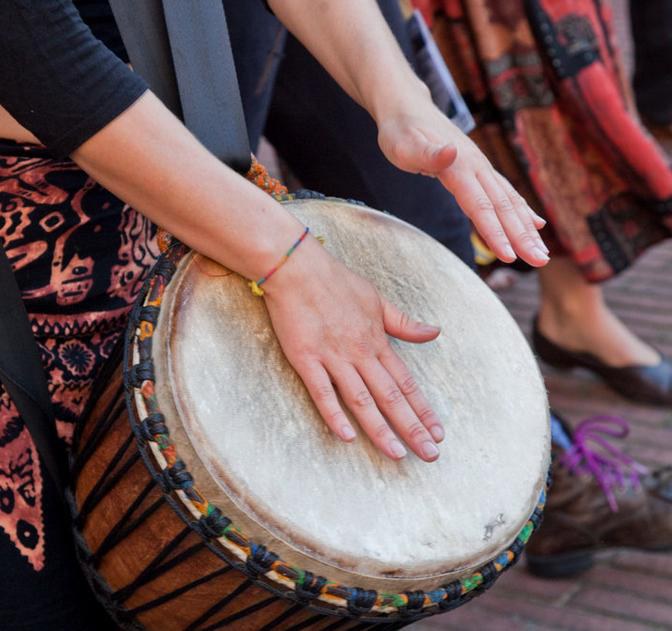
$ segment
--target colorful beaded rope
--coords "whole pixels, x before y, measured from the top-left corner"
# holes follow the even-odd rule
[[[305,239],[310,231],[309,227],[306,226],[301,236],[297,239],[280,260],[267,274],[256,281],[249,281],[248,285],[255,296],[264,296],[264,290],[260,287],[286,263],[289,258],[298,247]]]

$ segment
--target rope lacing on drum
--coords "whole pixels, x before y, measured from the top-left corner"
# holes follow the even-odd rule
[[[154,270],[156,274],[162,276],[167,279],[171,278],[174,274],[176,270],[176,266],[172,259],[168,257],[163,257],[158,260]]]
[[[140,387],[144,381],[154,381],[154,367],[153,360],[149,359],[140,362],[130,368],[128,375],[128,385],[135,387]]]
[[[450,584],[445,586],[444,590],[445,592],[444,596],[439,603],[439,608],[443,611],[448,611],[462,605],[462,596],[463,594],[461,585],[456,581]]]
[[[270,570],[272,566],[279,558],[275,553],[271,552],[263,545],[251,544],[251,551],[246,561],[246,568],[250,575],[255,578],[262,574],[264,574]]]
[[[213,506],[208,515],[201,516],[198,522],[198,527],[201,533],[207,538],[216,538],[224,536],[231,524],[231,520],[222,514],[220,510]]]
[[[357,588],[352,588],[347,599],[347,607],[350,612],[357,615],[362,615],[370,612],[375,604],[378,595],[376,591]]]
[[[162,471],[167,484],[172,489],[176,489],[185,490],[193,486],[193,480],[192,476],[187,469],[184,461],[177,459],[171,467],[167,467]]]
[[[166,463],[154,475],[165,494],[164,501],[171,503],[171,492],[177,488],[201,514],[198,520],[190,521],[187,528],[197,532],[204,539],[167,560],[163,557],[154,559],[137,580],[110,596],[120,604],[142,583],[171,568],[210,544],[207,540],[219,538],[223,544],[245,560],[242,565],[233,564],[250,578],[244,585],[251,585],[272,573],[290,582],[296,593],[297,601],[304,597],[329,601],[340,600],[347,606],[349,613],[364,616],[372,612],[406,611],[409,616],[401,619],[407,621],[420,601],[420,595],[409,596],[405,593],[389,593],[350,587],[321,577],[314,577],[304,570],[287,562],[252,540],[240,530],[199,492],[180,458],[174,441],[161,413],[156,396],[151,351],[157,313],[153,308],[146,312],[139,308],[132,313],[131,324],[138,331],[135,337],[139,360],[125,375],[126,399],[140,395],[147,411],[145,419],[139,419],[133,406],[129,406],[129,413],[143,458],[147,455],[145,441],[154,443]],[[470,575],[424,593],[422,609],[415,614],[417,618],[433,607],[448,610],[465,602],[488,587],[498,575],[516,562],[530,536],[539,524],[547,494],[542,490],[534,511],[512,544],[491,562]],[[148,281],[143,289],[145,307],[161,307],[166,287],[176,266],[187,250],[177,242],[162,256],[172,264],[163,264]],[[222,609],[230,598],[230,594],[188,627],[195,629]],[[210,628],[218,628],[225,622],[247,615],[245,610],[213,623]],[[165,601],[162,597],[140,606],[143,610]],[[179,541],[173,541],[167,546],[172,550]],[[274,599],[269,598],[261,604],[265,606]],[[175,592],[191,588],[192,583]],[[185,537],[181,532],[177,539]]]
[[[407,591],[403,593],[407,598],[407,603],[404,607],[400,607],[399,612],[402,617],[414,617],[421,612],[425,605],[426,601],[425,593],[422,591]]]
[[[148,322],[152,324],[152,325],[156,325],[160,311],[159,307],[146,305],[140,309],[139,316],[139,320]]]
[[[140,422],[140,433],[145,440],[154,440],[155,435],[164,435],[169,432],[165,423],[165,417],[162,413],[159,412],[155,413],[151,413]]]
[[[618,511],[615,490],[629,487],[635,489],[641,488],[640,476],[648,473],[648,469],[612,444],[606,437],[625,439],[629,433],[628,422],[618,416],[598,415],[584,420],[575,429],[572,436],[572,447],[561,456],[560,463],[574,474],[591,474],[603,491],[613,513]],[[590,442],[596,445],[597,449],[589,446]]]
[[[327,583],[327,579],[321,576],[316,576],[312,573],[308,571],[305,571],[303,576],[295,581],[295,593],[299,602],[306,602],[319,596],[322,590]]]

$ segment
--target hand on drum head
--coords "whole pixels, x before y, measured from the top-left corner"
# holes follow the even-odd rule
[[[537,215],[504,177],[495,170],[481,150],[427,99],[418,98],[412,107],[403,108],[401,113],[378,116],[379,144],[386,157],[400,169],[435,177],[454,195],[458,203],[491,249],[502,261],[511,262],[518,256],[534,267],[544,266],[549,260],[548,251],[538,232],[547,222]]]
[[[375,445],[391,459],[401,459],[407,453],[399,437],[422,459],[429,462],[437,459],[440,454],[436,445],[444,436],[442,425],[404,363],[389,345],[387,334],[411,342],[420,343],[435,339],[441,330],[437,327],[413,321],[381,297],[370,283],[352,272],[331,256],[312,237],[302,252],[298,252],[280,273],[267,282],[264,296],[275,332],[288,359],[302,379],[320,413],[331,430],[342,439],[349,442],[355,439],[356,434],[336,394],[337,389],[341,399]]]

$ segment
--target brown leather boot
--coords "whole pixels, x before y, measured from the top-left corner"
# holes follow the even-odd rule
[[[628,547],[652,551],[672,550],[672,466],[643,475],[639,466],[601,437],[595,438],[595,420],[590,420],[579,425],[573,434],[573,448],[566,452],[554,446],[553,485],[549,493],[542,525],[527,546],[528,569],[535,575],[548,578],[573,576],[590,568],[593,563],[593,553],[600,550]],[[622,437],[627,433],[627,424],[622,420],[624,432],[606,431],[602,420],[596,432]],[[598,451],[586,445],[587,439],[599,443],[602,448]],[[586,429],[585,423],[593,422],[593,426]]]

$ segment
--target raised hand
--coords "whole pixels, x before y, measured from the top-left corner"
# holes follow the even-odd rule
[[[491,249],[502,261],[511,262],[518,256],[533,266],[544,266],[549,260],[548,251],[537,231],[547,223],[534,212],[506,179],[496,171],[478,147],[435,107],[428,98],[420,96],[414,105],[379,118],[378,123],[380,147],[388,159],[402,170],[436,177],[455,197],[458,203]]]

